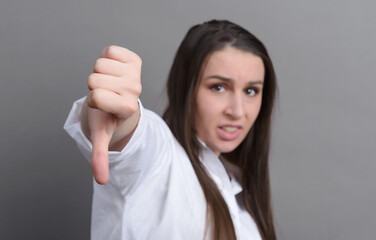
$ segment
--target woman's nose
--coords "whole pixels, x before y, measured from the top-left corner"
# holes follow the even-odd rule
[[[244,116],[245,113],[243,100],[241,94],[233,94],[232,96],[228,98],[227,106],[226,107],[224,113],[230,117],[234,119],[238,119]]]

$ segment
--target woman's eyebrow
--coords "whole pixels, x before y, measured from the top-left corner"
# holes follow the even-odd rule
[[[225,77],[218,75],[213,75],[209,76],[205,79],[210,79],[212,78],[221,80],[226,82],[233,83],[234,81],[233,79]],[[249,81],[248,84],[250,85],[254,85],[259,84],[263,85],[263,81],[259,80],[255,80],[257,81]]]

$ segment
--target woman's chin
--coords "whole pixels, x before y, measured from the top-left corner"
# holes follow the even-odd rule
[[[232,143],[226,142],[228,143],[218,145],[212,148],[211,148],[214,153],[218,156],[222,153],[228,153],[233,151],[240,145],[236,143]]]

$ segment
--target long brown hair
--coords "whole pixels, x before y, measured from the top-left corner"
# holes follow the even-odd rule
[[[169,103],[163,117],[173,133],[188,155],[204,193],[207,202],[208,212],[213,224],[213,234],[215,240],[235,240],[236,236],[230,213],[227,205],[216,185],[207,173],[199,158],[201,147],[196,136],[194,117],[196,112],[195,105],[195,100],[201,72],[208,57],[214,52],[229,46],[255,54],[263,60],[265,71],[265,75],[261,109],[255,122],[244,141],[233,152],[220,154],[222,157],[238,166],[242,172],[243,199],[245,207],[254,219],[261,235],[264,240],[271,240],[276,239],[272,217],[268,163],[270,142],[270,133],[271,117],[276,89],[276,78],[272,63],[266,49],[260,40],[243,28],[231,22],[225,20],[221,21],[213,20],[192,27],[186,35],[177,51],[167,82],[167,91]]]

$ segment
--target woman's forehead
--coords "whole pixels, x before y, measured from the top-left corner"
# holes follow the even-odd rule
[[[236,48],[230,47],[226,47],[226,48],[213,52],[208,58],[203,69],[202,76],[202,80],[204,80],[212,75],[217,75],[226,78],[234,80],[241,79],[251,81],[264,81],[265,70],[263,62],[261,58],[253,53],[246,51],[240,50]]]

